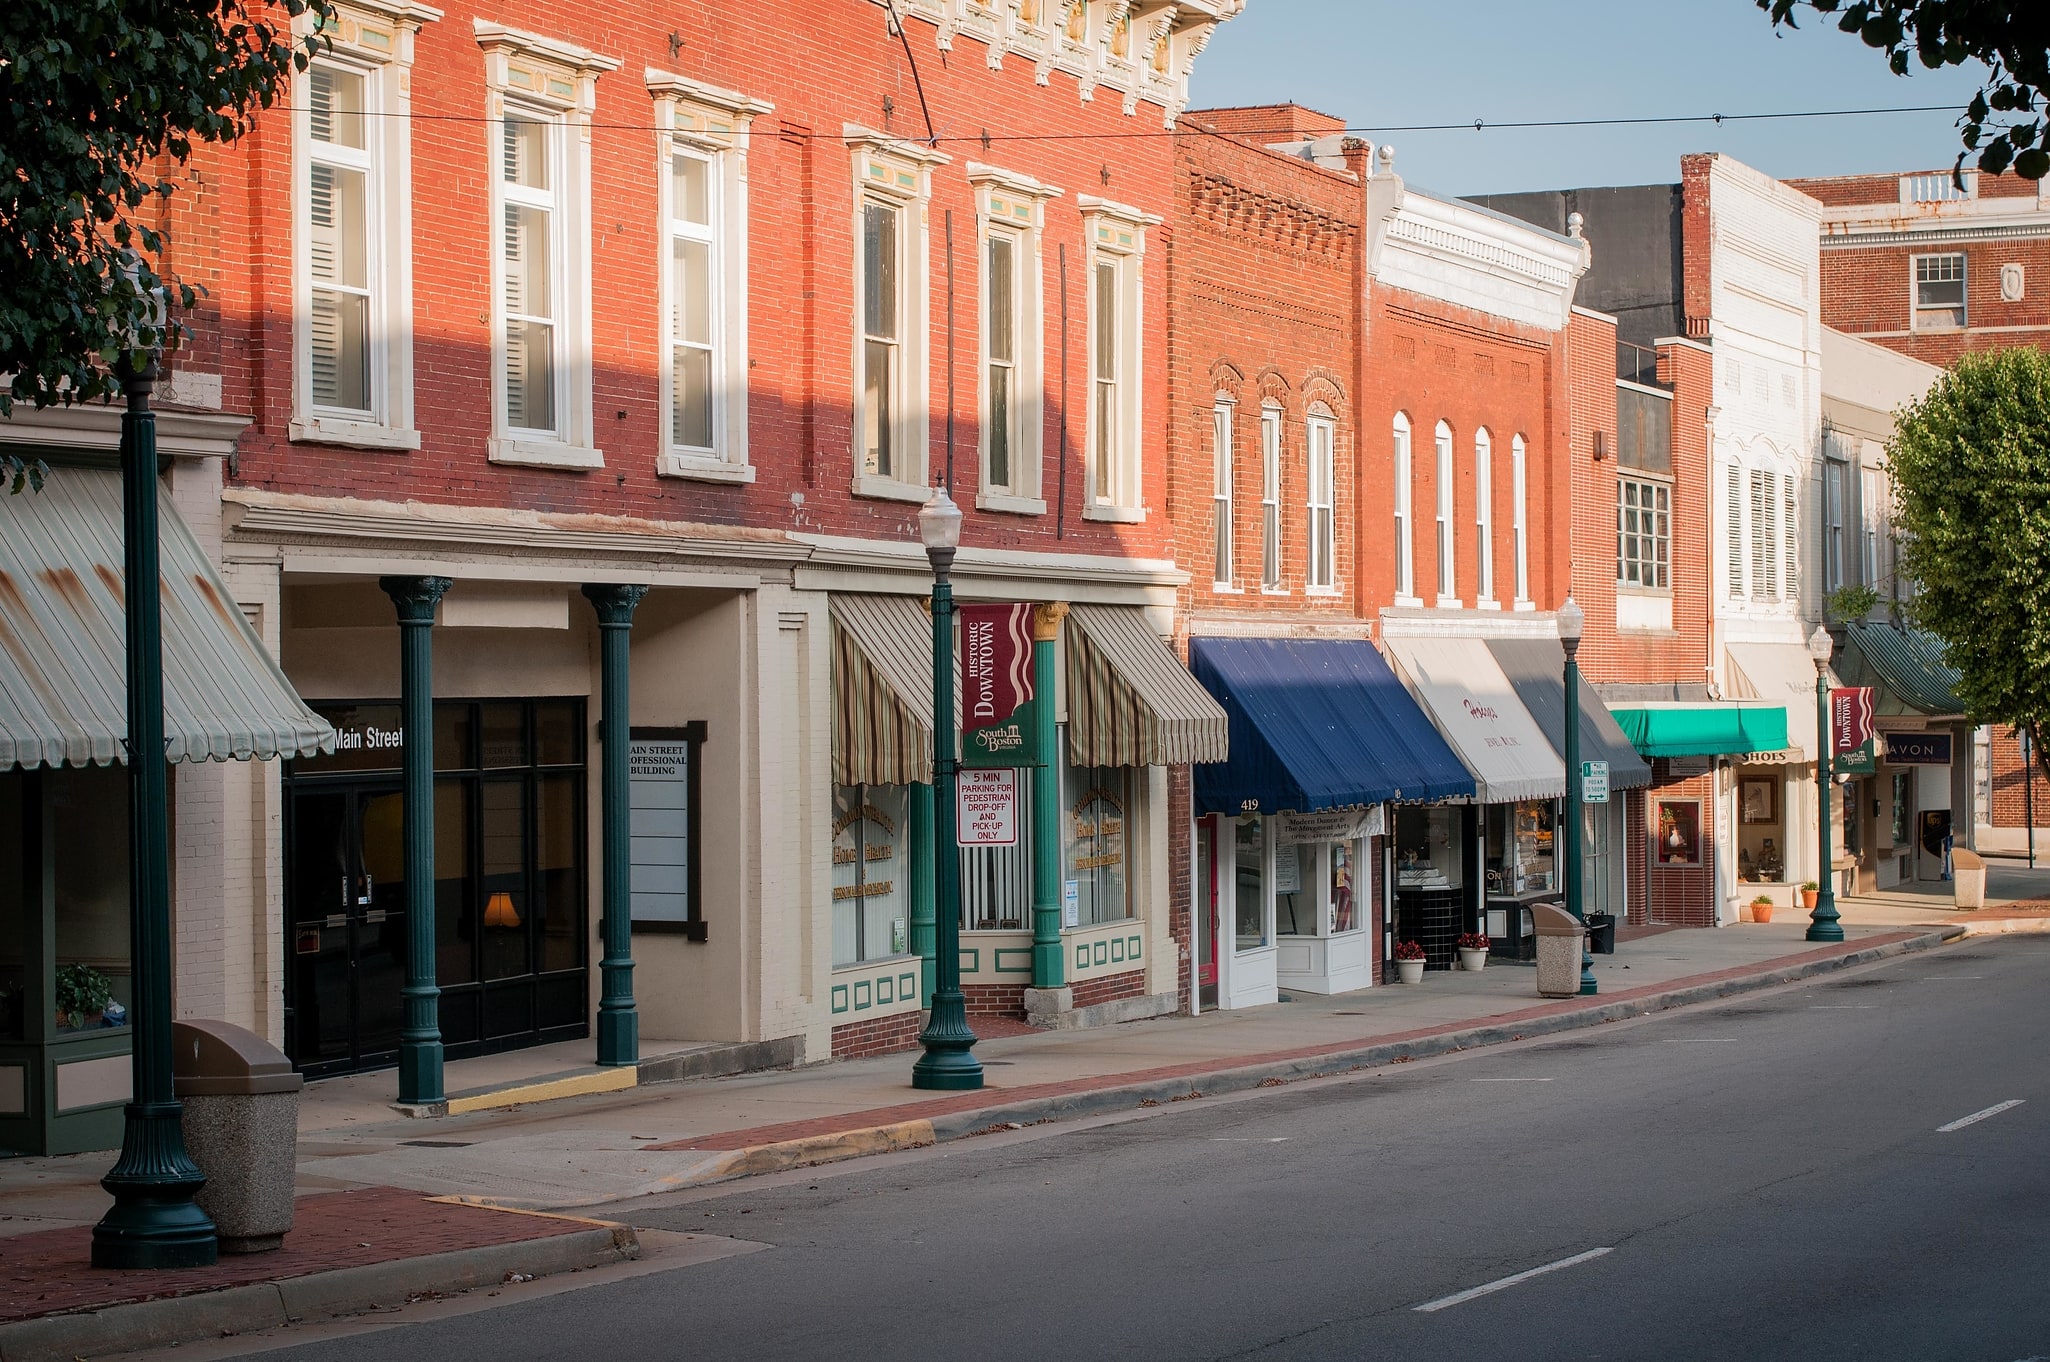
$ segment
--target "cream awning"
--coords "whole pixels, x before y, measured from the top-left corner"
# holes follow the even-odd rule
[[[1727,644],[1735,698],[1759,700],[1786,707],[1788,747],[1804,762],[1816,759],[1818,725],[1815,662],[1804,643],[1737,643]]]
[[[121,475],[105,469],[58,468],[40,490],[0,499],[0,740],[0,767],[105,764],[126,759],[126,662]],[[159,493],[165,759],[173,761],[290,757],[334,748],[335,732],[300,700],[164,492]]]
[[[1078,766],[1144,766],[1220,762],[1228,758],[1229,719],[1221,705],[1195,680],[1137,608],[1078,604],[1069,610],[1065,635],[1069,759]]]
[[[1474,776],[1480,804],[1559,799],[1566,791],[1564,766],[1552,743],[1531,715],[1483,638],[1430,635],[1385,637],[1384,642],[1398,669],[1434,723]]]
[[[836,594],[830,598],[832,669],[831,751],[834,782],[839,785],[874,784],[885,785],[928,784],[932,781],[933,677],[932,623],[920,597]]]

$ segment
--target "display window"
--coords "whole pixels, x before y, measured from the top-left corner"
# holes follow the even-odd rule
[[[907,871],[908,789],[904,786],[836,786],[833,853],[833,963],[837,968],[904,954],[908,947],[908,878]]]
[[[1533,801],[1509,805],[1494,805],[1486,807],[1486,887],[1489,894],[1509,896],[1552,892],[1557,887],[1554,842],[1556,805],[1549,801]]]
[[[1784,825],[1784,776],[1777,768],[1763,771],[1739,769],[1737,783],[1738,880],[1747,883],[1784,883],[1787,879]]]
[[[1236,948],[1242,952],[1269,945],[1267,905],[1267,881],[1264,848],[1265,838],[1264,820],[1256,816],[1244,816],[1234,823]]]
[[[1131,842],[1128,829],[1132,807],[1130,770],[1118,767],[1086,768],[1067,767],[1063,848],[1065,879],[1077,887],[1077,925],[1085,927],[1132,917],[1129,857]]]
[[[1356,930],[1359,925],[1354,877],[1358,859],[1357,843],[1349,841],[1277,845],[1274,863],[1275,918],[1277,935],[1287,937],[1325,936]]]
[[[1398,889],[1462,889],[1465,882],[1465,844],[1459,807],[1410,807],[1399,808],[1396,817],[1396,850]]]

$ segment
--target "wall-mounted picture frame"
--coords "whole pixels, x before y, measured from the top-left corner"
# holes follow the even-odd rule
[[[1663,867],[1698,866],[1702,864],[1701,827],[1701,801],[1697,799],[1662,799],[1656,801],[1656,825],[1653,831],[1653,859],[1655,865]]]
[[[1778,823],[1777,796],[1778,779],[1773,777],[1744,777],[1739,780],[1739,817],[1744,825],[1773,825]]]

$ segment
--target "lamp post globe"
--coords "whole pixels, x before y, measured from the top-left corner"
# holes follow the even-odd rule
[[[957,838],[957,779],[953,646],[955,611],[949,574],[961,539],[962,513],[944,488],[938,488],[918,513],[919,533],[935,576],[932,600],[933,654],[933,794],[934,984],[927,1024],[918,1038],[923,1052],[912,1068],[913,1087],[936,1090],[974,1090],[983,1087],[983,1070],[971,1051],[976,1039],[966,1020],[965,999],[960,987],[960,865]]]
[[[1808,640],[1808,651],[1816,666],[1818,847],[1819,855],[1817,880],[1819,890],[1805,939],[1812,942],[1832,943],[1846,940],[1835,903],[1831,827],[1831,780],[1834,763],[1832,726],[1830,721],[1828,669],[1835,644],[1825,625],[1818,625]]]
[[[1564,811],[1565,831],[1564,843],[1566,908],[1583,925],[1580,994],[1587,997],[1599,993],[1585,931],[1582,840],[1584,818],[1583,787],[1579,753],[1579,680],[1576,654],[1584,632],[1585,612],[1569,595],[1556,612],[1556,623],[1564,655],[1563,755],[1567,788]]]

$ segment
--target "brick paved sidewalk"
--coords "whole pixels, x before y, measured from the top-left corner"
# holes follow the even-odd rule
[[[276,1252],[223,1256],[215,1267],[164,1271],[114,1271],[90,1266],[91,1228],[74,1226],[0,1238],[0,1323],[184,1296],[462,1250],[545,1239],[589,1230],[593,1222],[482,1208],[383,1186],[299,1198],[293,1230]]]

